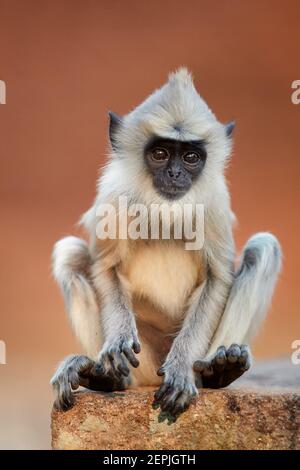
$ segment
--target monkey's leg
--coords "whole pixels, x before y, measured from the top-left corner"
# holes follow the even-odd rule
[[[54,275],[62,290],[71,324],[87,356],[68,356],[61,364],[51,381],[56,395],[56,406],[61,409],[66,409],[72,405],[74,400],[72,389],[76,389],[79,385],[98,390],[110,390],[118,388],[124,388],[125,380],[120,378],[120,374],[104,374],[98,363],[96,372],[94,360],[97,356],[102,345],[102,335],[100,319],[100,308],[90,277],[91,259],[87,243],[77,237],[66,237],[56,243],[53,254],[53,269]]]
[[[72,390],[76,390],[79,386],[83,386],[92,390],[103,391],[125,390],[127,384],[126,379],[119,374],[118,376],[114,375],[108,375],[98,369],[100,366],[86,356],[80,355],[70,355],[64,359],[62,363],[59,366],[51,381],[55,394],[55,401],[54,405],[57,409],[66,410],[74,405],[74,395]]]
[[[266,315],[271,299],[281,265],[281,250],[277,239],[269,233],[258,233],[249,240],[244,249],[240,266],[236,274],[225,310],[210,347],[205,361],[196,361],[194,368],[205,387],[216,388],[225,387],[242,375],[251,366],[251,355],[249,347],[244,344],[251,341],[261,325]]]
[[[87,243],[77,237],[67,237],[56,243],[53,254],[53,269],[54,275],[62,290],[70,320],[76,335],[81,343],[86,355],[94,360],[98,359],[98,366],[100,375],[104,365],[108,376],[121,374],[127,377],[130,372],[125,359],[134,367],[138,367],[138,362],[134,355],[132,349],[137,353],[140,347],[138,343],[136,326],[133,314],[127,307],[121,291],[118,287],[116,282],[109,273],[101,272],[101,267],[97,265],[100,271],[95,271],[95,263],[91,258]],[[97,286],[91,282],[91,270],[96,277]],[[104,331],[106,341],[104,343],[102,327]],[[101,297],[101,306],[97,301]],[[97,287],[98,296],[96,294]]]
[[[87,243],[79,238],[70,236],[58,241],[55,245],[53,253],[53,273],[62,291],[72,327],[83,348],[86,355],[96,360],[96,358],[102,345],[102,336],[100,318],[100,307],[98,303],[95,291],[90,280],[91,258]]]

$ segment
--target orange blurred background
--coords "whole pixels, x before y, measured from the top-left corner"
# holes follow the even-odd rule
[[[256,357],[263,358],[291,353],[291,341],[300,338],[299,254],[298,245],[299,235],[300,106],[291,103],[291,83],[299,78],[300,4],[298,0],[211,0],[161,1],[49,0],[0,0],[0,77],[7,85],[7,103],[0,106],[1,297],[0,339],[5,341],[7,349],[7,365],[0,365],[0,448],[50,448],[49,418],[52,402],[49,380],[57,362],[67,354],[79,351],[68,324],[60,292],[51,277],[50,259],[53,242],[64,235],[76,233],[75,223],[93,201],[97,172],[105,160],[107,145],[107,111],[111,109],[121,114],[127,112],[166,80],[168,72],[182,65],[188,66],[194,74],[196,85],[222,122],[237,120],[234,152],[228,175],[234,209],[239,221],[236,238],[239,249],[255,231],[270,230],[280,238],[285,256],[284,268],[269,317],[255,345]]]

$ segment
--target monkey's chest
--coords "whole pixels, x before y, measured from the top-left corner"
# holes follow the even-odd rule
[[[149,301],[161,311],[175,319],[182,315],[188,299],[201,277],[201,264],[199,254],[184,249],[182,244],[160,242],[136,247],[129,257],[126,268],[125,274],[129,282],[132,295],[140,300],[144,299]]]

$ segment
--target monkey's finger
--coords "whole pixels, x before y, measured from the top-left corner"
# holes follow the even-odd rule
[[[122,359],[120,353],[115,352],[111,354],[110,354],[109,358],[110,362],[110,369],[111,373],[116,377],[117,380],[121,379],[122,373],[119,368],[119,366],[120,364],[122,369]]]
[[[137,341],[136,340],[133,344],[132,348],[133,350],[136,354],[140,353],[141,349],[141,346],[139,342]]]
[[[113,365],[113,361],[110,360],[107,349],[106,351],[101,352],[97,361],[93,366],[91,369],[91,375],[96,376],[103,376],[107,375],[110,370],[112,374],[113,372],[114,367]],[[110,354],[111,356],[111,351]]]
[[[226,348],[224,346],[220,346],[217,350],[216,356],[215,356],[214,360],[218,365],[222,365],[225,364],[226,360]]]
[[[62,410],[66,410],[72,407],[74,403],[74,396],[70,389],[70,391],[64,390],[61,394],[59,399],[61,408]]]
[[[111,350],[108,350],[107,352],[107,356],[110,362],[113,363],[114,361],[115,351]]]
[[[213,367],[211,365],[205,369],[202,374],[204,378],[205,377],[209,377],[213,375],[214,373]]]
[[[237,362],[238,362],[239,358],[241,354],[241,350],[239,345],[237,344],[232,344],[228,349],[226,353],[227,357],[229,363],[233,364]]]
[[[178,400],[175,405],[172,411],[172,415],[176,418],[181,414],[188,408],[189,404],[190,403],[186,403],[188,402]]]
[[[182,392],[182,393],[178,398],[176,401],[172,410],[172,415],[175,417],[177,417],[186,410],[189,406],[189,405],[193,398],[186,392]]]
[[[195,362],[193,366],[193,370],[196,372],[202,373],[211,366],[209,361],[199,360]]]
[[[154,397],[154,403],[156,403],[160,402],[163,397],[167,391],[169,389],[170,385],[166,383],[163,383],[157,391],[155,392]]]
[[[247,345],[242,345],[241,348],[241,354],[239,360],[239,364],[243,367],[241,368],[245,371],[249,369],[251,365],[251,354]]]
[[[160,376],[164,376],[165,374],[163,366],[161,367],[157,370],[157,375]]]
[[[80,377],[80,386],[81,386],[85,388],[90,388],[90,378],[84,377]]]
[[[57,397],[55,401],[55,407],[60,410],[66,410],[70,408],[74,403],[74,398],[73,394],[71,390],[70,384],[68,380],[68,377],[64,375],[57,380],[53,386]]]
[[[130,372],[127,366],[123,365],[119,365],[118,368],[119,372],[126,377],[128,376]]]
[[[168,411],[174,418],[177,418],[179,414],[186,410],[189,406],[193,399],[194,395],[188,391],[186,390],[182,390],[175,401],[173,401],[173,402],[169,408]]]
[[[78,388],[80,384],[79,377],[77,372],[75,369],[71,369],[68,373],[68,378],[72,388],[74,390],[78,389]]]
[[[161,411],[158,416],[158,422],[161,423],[167,420],[168,420],[168,419],[170,415],[167,415],[169,414]]]
[[[120,372],[117,367],[117,366],[119,362],[118,357],[120,353],[114,349],[111,349],[107,351],[101,356],[100,363],[104,370],[104,376],[108,375],[108,374],[113,376],[118,380],[120,379],[122,374]],[[101,368],[95,371],[99,370],[100,373]]]
[[[131,348],[127,346],[123,346],[122,351],[127,359],[133,367],[137,368],[139,366],[139,362],[137,358],[135,356]]]
[[[170,393],[165,394],[165,395],[161,401],[161,407],[162,411],[165,411],[170,413],[171,414],[174,407],[178,398],[182,393],[182,390],[181,390],[177,388],[171,388],[169,392]]]
[[[116,369],[121,373],[119,374],[126,376],[126,377],[129,375],[130,371],[125,362],[121,354],[120,354],[115,357],[115,365]]]
[[[220,346],[222,347],[219,347],[212,361],[212,365],[214,369],[218,372],[222,372],[225,368],[227,361],[226,353],[226,349],[224,346]]]
[[[88,376],[89,375],[91,370],[95,364],[95,362],[87,357],[84,357],[85,360],[80,362],[79,365],[77,362],[75,366],[74,364],[74,369],[77,371],[78,375],[84,376]]]
[[[96,362],[92,368],[91,367],[90,375],[95,376],[100,376],[105,375],[105,369],[102,363],[100,362],[97,363]],[[85,375],[82,376],[85,377]]]

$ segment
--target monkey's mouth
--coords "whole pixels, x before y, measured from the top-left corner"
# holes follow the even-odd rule
[[[175,181],[167,181],[159,175],[152,178],[152,183],[157,192],[162,196],[167,199],[178,199],[184,196],[191,187],[191,182],[187,180]]]
[[[184,195],[185,193],[186,195],[187,190],[186,188],[182,188],[174,186],[169,186],[165,187],[161,187],[159,188],[158,189],[161,195],[168,199],[178,199]]]

